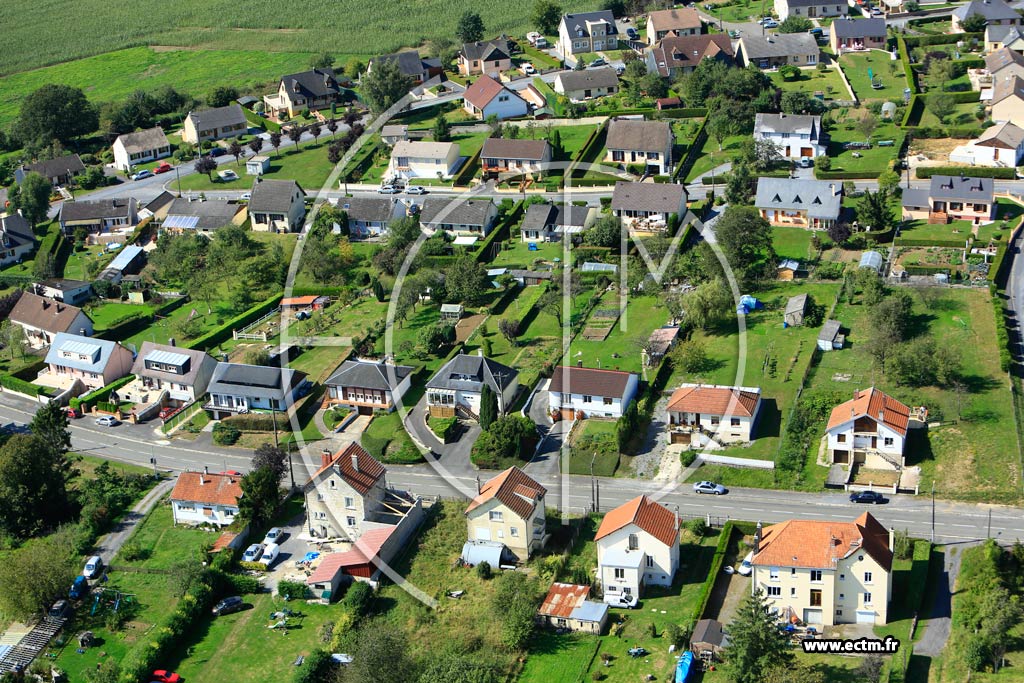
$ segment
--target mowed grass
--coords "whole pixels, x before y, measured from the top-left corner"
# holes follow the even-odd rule
[[[153,308],[143,304],[137,304],[113,302],[104,302],[98,305],[87,307],[86,313],[93,320],[96,331],[108,329],[128,316],[144,313],[148,314],[153,312]]]
[[[856,120],[863,114],[864,110],[852,110],[842,124],[835,125],[830,134],[828,149],[828,155],[831,159],[831,171],[863,172],[863,177],[876,177],[887,168],[888,164],[898,152],[898,145],[882,147],[876,143],[883,140],[896,140],[900,130],[894,123],[880,121],[870,140],[873,144],[871,149],[845,150],[842,143],[867,141],[865,136],[856,129]]]
[[[877,50],[872,50],[865,53],[845,53],[839,59],[839,63],[857,96],[861,101],[882,100],[902,101],[904,88],[908,87],[905,75],[899,61],[891,59],[890,53]],[[874,89],[868,74],[869,68],[873,75],[882,85],[882,89]]]
[[[801,228],[772,226],[772,237],[773,245],[777,255],[781,259],[785,258],[798,260],[802,266],[806,266],[808,259],[812,258],[811,239],[814,232],[810,230]],[[825,232],[819,232],[819,236],[825,236]]]
[[[330,133],[325,130],[325,134],[319,138],[319,142],[303,142],[298,148],[292,147],[285,148],[278,152],[266,144],[260,154],[270,155],[270,170],[262,176],[267,179],[296,180],[302,188],[312,193],[320,189],[335,166],[328,159],[328,148],[331,138]],[[245,175],[245,162],[242,158],[238,164],[230,163],[218,170],[233,170],[239,176],[238,180],[222,182],[214,172],[212,179],[205,174],[192,174],[180,179],[182,190],[249,190],[255,181],[254,177]],[[251,157],[251,150],[245,148],[245,158]]]
[[[787,81],[776,71],[769,72],[772,83],[783,91],[798,91],[813,95],[819,91],[823,93],[826,100],[834,99],[843,100],[849,99],[849,92],[842,80],[837,68],[833,66],[823,72],[816,69],[801,69],[799,78]]]
[[[729,162],[738,154],[742,144],[749,136],[739,135],[727,137],[723,141],[722,149],[719,149],[718,142],[709,135],[686,177],[686,182],[690,182],[699,176],[707,173],[717,166]],[[724,182],[724,177],[716,180],[720,183]]]
[[[634,342],[647,339],[653,330],[667,324],[670,315],[658,296],[630,296],[627,301],[625,314],[617,320],[606,338],[601,341],[584,339],[582,334],[578,335],[570,346],[569,355],[573,362],[582,361],[585,368],[615,369],[632,372],[640,372],[642,368],[641,352]],[[603,297],[596,310],[619,310],[620,303],[616,292],[610,292]],[[593,314],[584,327],[606,327],[611,320],[595,318]]]

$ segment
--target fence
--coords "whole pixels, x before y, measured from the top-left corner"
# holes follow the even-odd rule
[[[169,434],[196,415],[202,408],[204,397],[200,397],[197,400],[183,406],[180,410],[164,420],[160,430],[165,434]]]
[[[239,330],[232,330],[232,338],[235,340],[257,340],[265,342],[268,337],[266,332],[256,333],[251,333],[250,331],[257,328],[278,314],[278,310],[274,309],[269,312],[257,320],[247,325]]]

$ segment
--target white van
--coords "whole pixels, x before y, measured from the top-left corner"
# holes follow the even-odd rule
[[[267,567],[269,567],[276,560],[280,552],[280,548],[278,544],[272,543],[265,547],[263,554],[258,561]]]
[[[95,555],[88,558],[84,567],[82,574],[86,579],[93,579],[98,577],[102,573],[103,561],[99,556]]]

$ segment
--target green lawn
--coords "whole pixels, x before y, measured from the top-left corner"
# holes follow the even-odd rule
[[[900,233],[900,238],[917,240],[926,239],[947,240],[966,239],[972,235],[972,222],[964,220],[956,221],[946,224],[928,224],[925,219],[905,222]],[[1007,239],[1009,231],[1024,212],[1024,208],[1008,199],[997,199],[996,222],[979,227],[978,240],[986,244],[991,238],[1002,239]]]
[[[382,461],[387,462],[398,462],[405,464],[421,461],[422,457],[405,430],[400,413],[395,411],[390,413],[376,414],[364,432],[363,446],[368,448],[372,454],[377,455],[366,441],[368,439],[386,444]],[[411,408],[413,404],[406,399],[406,407]]]
[[[816,69],[800,69],[800,75],[798,79],[786,81],[777,71],[768,73],[774,85],[784,91],[798,91],[813,95],[819,91],[823,93],[825,100],[846,100],[850,99],[849,93],[837,69],[833,66],[823,71]]]
[[[270,170],[262,176],[266,179],[296,180],[307,192],[314,193],[321,188],[334,167],[327,158],[327,149],[331,138],[328,132],[317,143],[303,142],[298,149],[290,146],[277,153],[272,147],[265,147],[262,153],[270,156]],[[238,176],[238,180],[223,182],[214,172],[213,179],[204,174],[192,174],[180,179],[183,191],[194,190],[248,190],[254,182],[254,178],[245,174],[244,160],[237,164],[229,163],[218,170],[233,170]],[[247,150],[246,154],[251,156],[251,150]]]
[[[937,118],[927,106],[924,107],[919,124],[921,126],[928,126],[939,127],[944,125],[953,126],[980,126],[983,119],[979,120],[978,115],[979,107],[984,107],[978,102],[970,102],[968,103],[957,103],[954,108],[954,111],[942,121]]]
[[[553,264],[555,258],[564,259],[564,247],[563,243],[541,242],[534,242],[537,248],[534,252],[529,249],[529,242],[522,241],[521,238],[514,241],[507,241],[502,243],[503,248],[488,266],[496,268],[501,267],[530,269],[535,267]]]
[[[153,308],[143,304],[137,304],[113,302],[104,302],[97,305],[88,306],[85,311],[93,321],[97,331],[108,329],[127,317],[137,313],[144,313],[149,314],[153,312]]]
[[[811,247],[811,239],[813,231],[800,228],[772,226],[772,232],[773,246],[780,259],[786,258],[798,260],[805,267],[812,256]],[[825,236],[825,232],[820,232],[819,237]]]
[[[904,89],[908,86],[900,61],[891,59],[890,53],[876,50],[863,53],[845,53],[839,58],[839,62],[857,97],[860,101],[883,100],[902,101]],[[884,86],[880,89],[874,89],[868,74],[869,68],[875,78]]]
[[[569,473],[573,474],[602,476],[609,477],[614,475],[619,463],[619,451],[617,443],[617,424],[616,420],[588,419],[581,421],[573,431],[569,464]]]
[[[721,151],[717,142],[709,135],[706,140],[699,155],[694,162],[685,180],[688,182],[720,165],[731,161],[738,153],[742,144],[749,136],[741,135],[731,136],[724,139]]]
[[[865,177],[876,177],[887,168],[888,163],[895,157],[899,150],[898,143],[892,146],[882,147],[877,145],[877,141],[888,140],[898,141],[899,127],[894,123],[880,121],[870,140],[874,143],[871,149],[845,150],[842,143],[865,141],[865,135],[856,129],[855,121],[865,110],[852,110],[843,122],[833,126],[828,147],[828,155],[831,159],[831,171],[863,172]]]
[[[641,354],[633,342],[637,339],[646,339],[653,330],[666,324],[669,317],[658,296],[630,296],[627,303],[626,313],[616,321],[609,335],[602,341],[584,339],[582,334],[576,337],[569,350],[569,357],[576,361],[583,361],[583,367],[613,369],[635,372],[641,372]],[[603,297],[596,309],[619,309],[618,294],[611,292]],[[596,320],[593,315],[586,325],[607,326],[608,321]]]
[[[766,16],[772,13],[772,5],[754,1],[756,0],[742,0],[721,5],[716,5],[707,13],[725,22],[735,22],[739,23],[753,21],[762,16]]]

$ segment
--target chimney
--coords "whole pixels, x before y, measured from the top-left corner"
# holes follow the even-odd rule
[[[884,423],[884,410],[879,410],[878,415],[878,421]]]
[[[582,360],[578,360],[577,363],[577,368],[583,368],[583,362]]]
[[[80,336],[88,336],[85,328],[80,328]]]
[[[677,531],[680,527],[679,508],[677,504],[674,509],[675,513],[675,527]]]
[[[326,448],[322,450],[321,459],[321,467],[326,467],[330,465],[332,459],[332,455],[330,450]]]
[[[479,476],[476,476],[476,486],[478,495],[481,492],[482,488],[480,478]]]
[[[204,466],[203,471],[204,475],[209,475],[209,470],[208,466]]]
[[[482,348],[480,349],[478,349],[477,355],[482,358],[483,357],[483,353]]]
[[[352,467],[355,472],[359,472],[358,452],[353,452],[351,455]]]
[[[894,529],[890,527],[889,531],[888,542],[888,546],[891,552],[894,547]]]
[[[755,532],[753,546],[753,552],[756,556],[760,549],[760,544],[762,536],[762,524],[758,520]]]
[[[204,475],[201,473],[199,477],[200,485],[205,485],[206,481]]]

